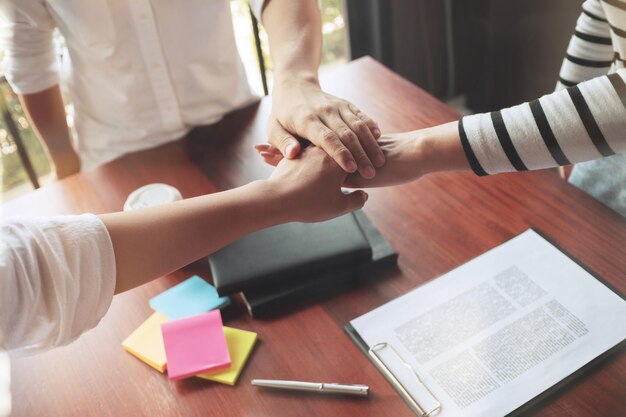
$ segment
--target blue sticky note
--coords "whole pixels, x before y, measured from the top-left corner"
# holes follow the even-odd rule
[[[151,308],[168,318],[173,320],[187,317],[207,312],[214,309],[224,307],[230,303],[230,297],[219,297],[215,288],[200,277],[195,275],[149,300],[149,304]]]

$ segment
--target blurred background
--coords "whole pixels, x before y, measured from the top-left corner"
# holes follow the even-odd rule
[[[520,103],[552,91],[556,83],[559,68],[581,7],[581,0],[393,0],[320,0],[324,46],[321,72],[368,54],[464,114],[488,111]],[[41,143],[31,128],[18,100],[0,73],[0,155],[1,199],[5,201],[52,181],[51,167]],[[272,65],[268,50],[266,33],[253,21],[246,0],[230,0],[237,43],[251,86],[261,95],[272,89]],[[59,59],[63,60],[66,53],[62,37],[57,34],[56,41]],[[72,127],[72,104],[65,95],[68,123]]]

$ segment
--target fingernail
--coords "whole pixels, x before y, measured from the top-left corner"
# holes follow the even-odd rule
[[[369,179],[374,177],[376,173],[374,168],[372,166],[368,165],[363,170],[364,176]]]
[[[346,165],[347,167],[348,172],[352,173],[356,171],[357,170],[357,166],[355,161],[351,160],[352,161],[348,161]]]
[[[375,155],[373,162],[377,167],[381,167],[385,163],[385,159],[383,155],[381,154],[379,154]]]
[[[363,201],[366,202],[368,200],[369,196],[366,192],[363,192]]]
[[[285,150],[286,156],[291,157],[295,156],[294,155],[296,145],[294,143],[290,143],[286,148]]]
[[[376,137],[374,138],[379,138],[381,136],[381,132],[378,128],[374,128],[372,133]]]

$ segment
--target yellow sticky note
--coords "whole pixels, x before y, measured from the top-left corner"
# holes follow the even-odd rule
[[[215,373],[199,374],[198,377],[229,385],[234,386],[248,358],[257,339],[257,334],[253,332],[232,328],[224,326],[223,328],[226,339],[231,360],[231,365],[228,369]]]
[[[164,323],[168,320],[159,313],[155,312],[123,341],[122,345],[124,349],[160,372],[164,372],[166,368],[166,357],[160,324]]]

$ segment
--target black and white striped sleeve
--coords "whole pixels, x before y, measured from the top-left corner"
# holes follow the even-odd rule
[[[559,74],[559,80],[557,84],[557,90],[566,87],[570,87],[579,83],[608,73],[613,62],[614,52],[611,37],[611,29],[600,0],[586,0],[582,6],[582,12],[577,21],[575,29],[568,46]]]
[[[480,176],[502,172],[533,170],[581,162],[626,152],[626,69],[620,69],[616,73],[595,78],[542,97],[534,101],[498,111],[463,117],[459,123],[459,132],[464,151],[474,172]]]

